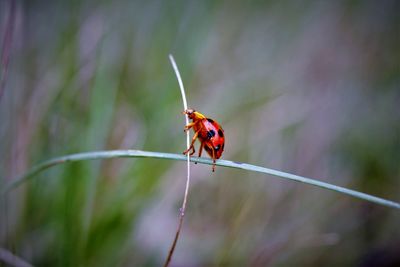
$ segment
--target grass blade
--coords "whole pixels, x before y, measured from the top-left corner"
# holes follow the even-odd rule
[[[34,166],[33,168],[23,175],[13,180],[9,183],[1,190],[1,194],[7,193],[21,184],[25,182],[39,173],[49,168],[63,163],[80,161],[101,159],[122,158],[153,158],[173,160],[186,161],[188,157],[178,154],[144,151],[138,150],[112,150],[110,151],[98,151],[74,154],[54,158]],[[400,203],[395,202],[357,191],[309,178],[259,166],[244,163],[225,160],[217,160],[216,165],[223,167],[233,168],[256,172],[276,176],[280,178],[295,181],[340,193],[352,196],[359,199],[375,203],[384,206],[400,210]],[[190,161],[202,164],[212,165],[212,159],[204,158],[191,157]]]

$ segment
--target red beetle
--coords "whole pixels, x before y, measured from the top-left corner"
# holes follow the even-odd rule
[[[184,127],[185,132],[193,128],[194,134],[191,144],[189,148],[182,153],[185,155],[190,152],[190,156],[195,153],[194,144],[197,138],[201,143],[198,156],[201,157],[203,147],[209,155],[213,160],[212,172],[216,171],[215,170],[215,165],[216,159],[220,158],[224,150],[224,145],[225,141],[224,132],[220,125],[215,121],[192,109],[187,109],[182,113],[187,115],[193,121]]]

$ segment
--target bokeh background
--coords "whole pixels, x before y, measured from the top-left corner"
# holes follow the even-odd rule
[[[43,160],[62,155],[87,151],[115,149],[137,149],[181,154],[185,147],[181,98],[176,79],[168,59],[168,53],[174,54],[186,86],[189,105],[216,120],[223,126],[226,136],[224,159],[246,162],[314,178],[400,202],[400,1],[156,1],[79,1],[20,1],[2,0],[0,4],[0,23],[2,55],[10,58],[3,95],[0,101],[0,178],[3,185]],[[220,167],[213,174],[209,165],[193,165],[189,201],[183,229],[171,266],[400,266],[400,212],[322,189],[259,174]],[[150,159],[114,159],[61,165],[41,173],[0,200],[0,246],[36,266],[160,266],[164,261],[175,234],[186,178],[185,162]],[[4,49],[7,42],[5,36],[11,25],[13,29],[11,49]],[[3,60],[1,66],[3,74],[6,66]]]

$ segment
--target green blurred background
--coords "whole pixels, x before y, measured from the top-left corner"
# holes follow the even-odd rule
[[[400,202],[400,1],[131,1],[40,1],[16,1],[14,28],[6,85],[0,104],[0,178],[3,185],[41,161],[65,154],[108,149],[137,149],[181,154],[185,147],[183,107],[177,82],[168,58],[169,53],[174,54],[186,86],[189,105],[219,122],[226,132],[225,159],[251,163],[314,178]],[[259,174],[220,167],[212,174],[210,165],[193,165],[192,182],[184,225],[171,266],[400,266],[400,212],[355,199],[340,194]],[[61,165],[44,172],[0,200],[0,246],[37,266],[160,266],[164,261],[175,234],[185,183],[186,167],[184,162],[149,159],[114,159]],[[11,1],[1,0],[0,5],[0,28],[3,43],[11,14]]]

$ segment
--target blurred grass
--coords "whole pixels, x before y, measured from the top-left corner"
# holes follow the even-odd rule
[[[166,55],[173,53],[179,65],[187,90],[189,104],[222,124],[228,138],[224,159],[248,162],[355,188],[398,201],[400,184],[399,115],[399,5],[397,1],[312,2],[261,1],[202,1],[122,1],[22,1],[17,3],[16,23],[7,83],[0,105],[0,178],[2,183],[25,172],[35,163],[56,156],[90,150],[111,149],[136,149],[177,153],[184,150],[180,95]],[[306,266],[339,265],[365,266],[369,263],[379,266],[400,261],[395,251],[399,243],[399,215],[386,209],[286,182],[261,179],[258,175],[222,170],[213,175],[206,166],[195,166],[186,221],[173,263],[181,266],[230,265],[302,265]],[[103,162],[77,163],[50,170],[14,192],[0,206],[0,245],[37,266],[152,266],[162,263],[174,234],[184,183],[184,166],[170,162],[131,160],[112,160]],[[2,39],[5,31],[9,1],[0,1],[0,31]]]

